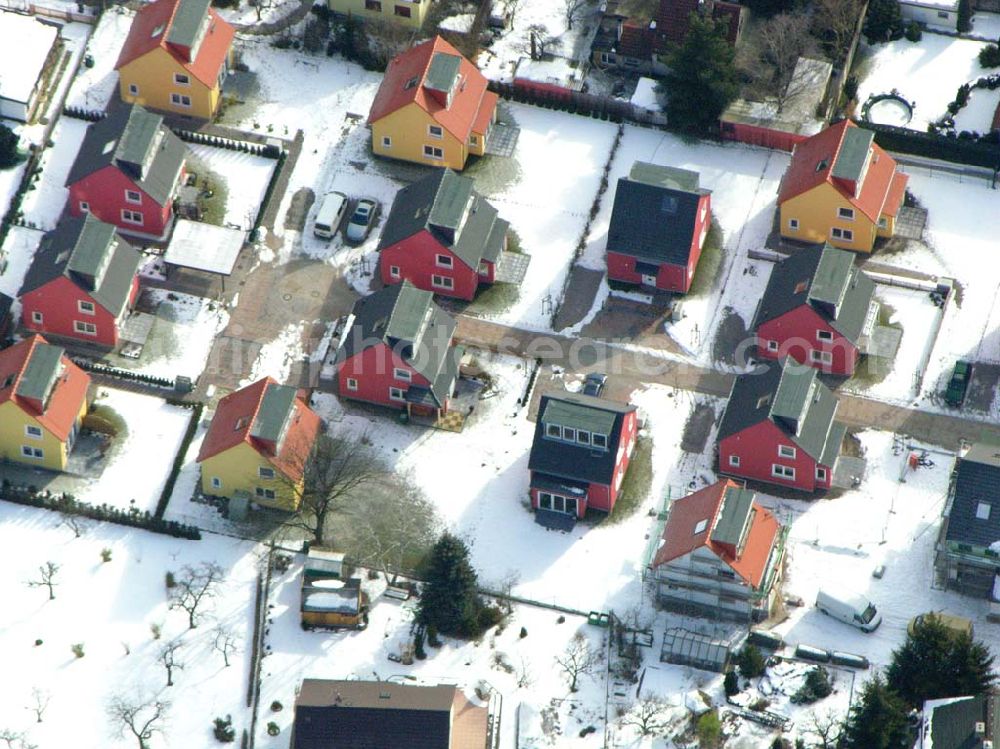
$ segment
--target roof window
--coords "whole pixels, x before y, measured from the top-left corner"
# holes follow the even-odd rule
[[[808,281],[801,281],[796,284],[794,291],[795,295],[800,294],[806,291],[808,287]]]
[[[419,79],[416,75],[405,82],[404,86],[404,90],[408,90],[414,88],[418,83]]]
[[[771,394],[769,393],[763,395],[759,397],[757,401],[756,408],[762,408],[769,405],[771,398]]]
[[[978,502],[976,510],[976,515],[977,519],[988,520],[990,516],[991,510],[991,505],[985,502]]]
[[[707,527],[708,521],[707,519],[702,519],[697,522],[695,527],[694,534],[696,535],[701,533],[705,531]]]
[[[151,35],[152,38],[155,38],[162,34],[165,28],[165,24],[158,24],[154,29]]]
[[[829,164],[829,161],[826,157],[818,162],[816,168],[816,172],[821,172],[828,168]]]

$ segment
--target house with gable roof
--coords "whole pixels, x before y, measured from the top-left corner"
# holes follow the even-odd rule
[[[983,694],[941,698],[924,701],[920,714],[919,734],[913,749],[992,749],[1000,738],[1000,713],[997,702],[998,695],[994,690]]]
[[[895,231],[895,221],[903,204],[908,176],[898,171],[895,160],[874,142],[874,134],[845,119],[795,145],[790,163],[779,186],[780,235],[785,238],[813,243],[829,243],[840,248],[871,253],[877,237],[892,237]]]
[[[754,371],[740,375],[735,379],[718,432],[718,459],[720,473],[811,492],[830,488],[847,426],[835,419],[839,400],[818,378],[815,368],[804,366],[786,358],[778,362],[770,362]]]
[[[115,227],[88,214],[84,217],[63,219],[54,231],[46,236],[32,259],[20,291],[23,324],[26,329],[60,338],[74,339],[109,348],[118,346],[120,326],[134,305],[139,287],[137,273],[141,260],[140,254],[115,232]]]
[[[89,376],[69,359],[61,347],[50,344],[41,335],[34,335],[0,351],[0,459],[56,471],[65,470],[69,456],[88,408]]]
[[[222,398],[217,406],[197,459],[201,467],[201,488],[204,495],[243,500],[265,507],[287,511],[296,511],[301,498],[307,465],[322,429],[321,420],[300,397],[297,388],[278,384],[272,377],[265,377]]]
[[[453,343],[456,321],[435,304],[431,293],[417,288],[406,280],[399,284],[388,286],[356,302],[341,337],[337,357],[338,392],[343,397],[398,409],[404,409],[408,414],[439,417],[448,411],[455,387],[464,350]]]
[[[422,27],[431,7],[431,0],[328,0],[328,6],[331,11],[339,16],[352,17],[369,21],[376,21],[416,29]]]
[[[785,546],[785,532],[773,514],[758,503],[753,492],[731,480],[724,479],[670,503],[666,522],[658,548],[651,563],[659,600],[668,610],[740,621],[759,621],[767,618],[778,596]]]
[[[496,119],[497,95],[487,90],[487,80],[476,67],[439,35],[402,53],[390,61],[367,118],[372,134],[372,149],[375,154],[422,164],[463,170],[469,156],[485,154],[492,126]]]
[[[137,104],[171,114],[207,120],[215,115],[220,104],[223,84],[228,70],[235,29],[212,8],[209,0],[157,0],[141,7],[136,15],[115,66],[119,74],[119,90],[122,101]]]
[[[187,148],[163,123],[163,118],[136,105],[113,107],[107,117],[90,125],[67,177],[66,186],[69,190],[69,214],[74,217],[90,214],[107,223],[115,225],[124,233],[154,240],[162,240],[168,233],[174,217],[173,200],[184,177]]]
[[[500,282],[520,283],[526,273],[529,256],[506,251],[509,223],[499,217],[497,210],[475,190],[473,180],[446,168],[429,174],[398,192],[386,221],[379,244],[379,276],[385,285],[408,281],[418,288],[445,296],[472,300],[481,284]]]
[[[711,191],[700,187],[698,173],[683,169],[640,162],[635,162],[628,177],[619,178],[607,238],[607,267],[609,280],[642,285],[654,289],[685,294],[690,288],[711,222]]]
[[[854,264],[855,255],[827,244],[822,247],[804,248],[785,258],[774,266],[765,291],[758,305],[752,325],[757,337],[758,355],[775,360],[788,357],[831,374],[852,376],[862,351],[866,347],[878,317],[879,303],[875,298],[875,283]]]

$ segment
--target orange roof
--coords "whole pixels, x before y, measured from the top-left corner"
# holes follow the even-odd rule
[[[320,418],[296,395],[292,406],[294,413],[275,454],[269,444],[255,437],[252,433],[269,385],[279,385],[272,377],[266,377],[228,395],[220,400],[208,431],[203,442],[197,459],[198,463],[245,443],[252,447],[288,479],[298,481],[304,474],[305,466],[321,427]]]
[[[208,87],[214,87],[218,79],[220,69],[224,65],[236,30],[213,9],[208,8],[209,26],[197,50],[194,61],[189,62],[177,48],[166,41],[176,13],[183,0],[156,0],[138,10],[115,66],[117,70],[157,48],[162,48],[174,57],[177,62]]]
[[[479,123],[489,123],[498,98],[487,90],[487,80],[477,68],[441,37],[437,36],[433,39],[417,45],[395,57],[389,64],[370,111],[368,122],[373,123],[412,103],[420,107],[445,129],[464,143],[476,125],[476,132],[485,132],[485,127],[478,129]],[[462,58],[457,72],[463,81],[455,92],[450,107],[445,107],[427,91],[424,84],[431,62],[437,52]]]
[[[882,213],[888,216],[896,216],[903,203],[906,186],[908,182],[908,175],[900,172],[896,172],[893,177],[884,205],[882,209]]]
[[[59,358],[62,369],[43,408],[38,407],[37,401],[25,398],[17,392],[29,364],[39,345],[49,343],[40,335],[34,335],[0,352],[0,404],[12,401],[61,441],[66,441],[84,404],[90,382],[89,376],[63,354]]]
[[[795,147],[790,164],[781,182],[778,199],[779,205],[824,183],[830,184],[855,207],[876,223],[880,217],[884,207],[889,205],[888,197],[895,189],[896,162],[877,144],[872,143],[870,159],[862,180],[860,191],[855,195],[833,176],[834,168],[844,142],[845,134],[848,129],[858,127],[849,120],[843,120],[800,143]]]
[[[661,544],[651,566],[657,567],[687,554],[703,546],[708,547],[742,579],[754,587],[760,586],[767,568],[767,563],[781,527],[773,514],[754,501],[752,506],[753,516],[742,551],[735,557],[730,554],[727,546],[718,544],[710,538],[726,489],[739,487],[733,480],[720,480],[714,484],[675,501],[671,505],[669,518],[663,532]]]

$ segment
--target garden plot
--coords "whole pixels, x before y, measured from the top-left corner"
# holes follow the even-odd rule
[[[53,145],[45,150],[41,163],[41,174],[34,183],[34,187],[28,190],[23,199],[22,206],[24,221],[47,231],[54,229],[66,206],[69,194],[65,182],[85,135],[89,122],[62,116],[54,127],[51,139]]]
[[[115,67],[120,51],[128,34],[135,13],[121,6],[113,6],[103,13],[86,46],[85,54],[90,55],[94,61],[93,67],[81,66],[67,97],[66,106],[92,111],[104,111],[113,96],[118,83],[118,77]]]
[[[277,162],[273,159],[233,150],[202,145],[188,144],[189,148],[196,158],[223,181],[222,190],[225,195],[225,212],[220,218],[222,224],[249,231],[253,226]]]
[[[0,251],[0,259],[6,263],[6,267],[0,275],[0,292],[17,299],[25,275],[44,233],[38,230],[12,225]],[[16,301],[18,308],[21,302]]]
[[[974,132],[982,134],[991,131],[994,115],[1000,102],[1000,87],[991,91],[985,88],[974,88],[970,93],[969,102],[955,116],[955,130],[959,132],[964,131]]]
[[[135,747],[132,737],[116,739],[105,716],[111,697],[144,695],[171,702],[162,731],[149,745],[155,749],[170,746],[208,746],[214,742],[211,729],[213,718],[230,714],[238,734],[250,724],[245,702],[257,561],[254,544],[211,535],[196,543],[134,529],[87,521],[83,536],[76,538],[55,513],[0,503],[0,546],[4,551],[6,573],[0,581],[0,649],[5,655],[5,678],[0,680],[0,698],[5,706],[0,727],[23,732],[37,746]],[[206,619],[191,631],[184,611],[168,611],[164,581],[167,570],[180,576],[182,567],[203,562],[219,563],[225,574],[217,596],[205,606]],[[165,642],[180,641],[177,659],[185,668],[174,672],[175,687],[166,687],[166,674],[158,655]],[[212,649],[217,624],[231,630],[240,648],[226,668],[221,654]],[[46,588],[29,588],[25,582],[39,579],[39,566],[49,561],[57,565],[55,600],[48,600]],[[35,689],[47,704],[42,722],[35,722]],[[70,647],[78,643],[84,656],[76,659]],[[151,626],[161,627],[161,638],[154,641]]]

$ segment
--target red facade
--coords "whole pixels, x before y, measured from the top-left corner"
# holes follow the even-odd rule
[[[63,338],[74,339],[113,349],[118,343],[118,320],[106,309],[99,304],[84,290],[65,277],[60,277],[21,296],[23,325],[27,330]],[[127,308],[131,309],[137,296],[139,285],[138,278],[133,278]],[[93,308],[92,314],[81,311],[80,302],[89,303]],[[94,332],[81,332],[90,330],[92,325]]]
[[[82,216],[88,211],[98,219],[116,226],[123,232],[160,238],[164,236],[172,220],[172,203],[169,199],[164,205],[158,204],[126,175],[114,165],[109,165],[86,176],[69,186],[69,204],[70,214],[75,217]],[[127,199],[127,191],[140,194],[139,203]],[[183,181],[183,169],[179,180]],[[133,220],[125,220],[126,214]]]
[[[442,244],[428,230],[422,230],[408,238],[382,249],[379,258],[380,277],[383,284],[390,285],[408,280],[417,288],[437,294],[472,301],[480,283],[492,283],[494,279],[494,264],[484,260],[482,272],[465,264],[460,258]],[[450,267],[439,262],[438,255],[448,257],[451,261]],[[451,279],[449,287],[444,279]]]
[[[389,407],[402,409],[406,407],[405,398],[392,398],[392,388],[398,389],[403,395],[411,385],[429,387],[430,383],[384,343],[380,342],[366,348],[341,364],[338,373],[339,394],[343,397]],[[409,379],[397,377],[399,369],[409,373]],[[421,413],[420,407],[414,406],[412,411]],[[447,410],[448,402],[443,404],[442,410]]]
[[[721,134],[723,139],[774,149],[782,150],[791,153],[797,144],[807,140],[809,136],[746,123],[723,121],[721,125]]]
[[[832,466],[819,465],[814,459],[798,446],[777,426],[769,420],[765,420],[723,439],[719,444],[719,472],[726,474],[811,492],[830,488],[832,479]],[[794,477],[775,475],[784,471],[776,471],[775,466],[793,470]],[[794,450],[794,457],[787,457],[788,448]],[[787,453],[783,456],[780,451],[783,446]]]
[[[807,303],[784,314],[759,325],[757,332],[758,354],[764,358],[778,360],[787,356],[802,364],[807,364],[823,372],[839,375],[853,375],[860,354],[858,348],[831,326]],[[830,340],[821,340],[821,334]]]

